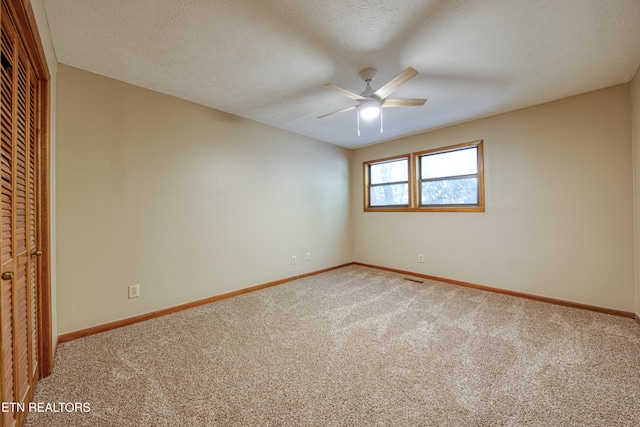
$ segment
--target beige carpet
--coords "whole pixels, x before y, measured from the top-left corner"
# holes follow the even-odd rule
[[[431,281],[419,283],[404,280],[402,275],[359,266],[351,266],[60,345],[53,375],[38,382],[35,402],[89,402],[89,413],[29,413],[26,426],[505,426],[640,426],[640,327],[634,320],[553,305]]]

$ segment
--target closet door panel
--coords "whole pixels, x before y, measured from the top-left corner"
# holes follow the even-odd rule
[[[13,272],[14,252],[13,226],[14,184],[14,166],[13,147],[15,98],[14,93],[14,46],[15,34],[10,26],[5,25],[6,21],[3,13],[2,26],[2,38],[1,125],[0,166],[1,219],[0,272]],[[2,327],[0,329],[0,376],[2,380],[1,396],[3,402],[13,402],[18,401],[15,394],[14,351],[14,280],[0,280],[0,319]],[[2,425],[6,427],[14,425],[16,421],[16,413],[3,413]]]
[[[28,303],[30,312],[29,317],[30,322],[29,327],[31,341],[30,356],[30,375],[36,382],[38,374],[37,351],[38,339],[37,316],[37,276],[36,263],[38,258],[34,258],[37,253],[36,226],[36,177],[37,136],[36,115],[38,100],[38,82],[32,74],[29,86],[29,116],[28,161],[27,165],[28,179],[27,217],[28,241],[28,246],[27,251],[29,255],[28,274],[29,292]]]
[[[17,388],[16,392],[20,403],[25,400],[31,384],[29,365],[30,334],[29,327],[29,288],[27,270],[28,259],[27,246],[27,186],[28,178],[27,169],[28,127],[29,117],[28,62],[23,53],[19,52],[17,64],[17,71],[16,92],[17,98],[16,125],[16,131],[14,135],[15,165],[14,171],[15,181],[14,193],[15,243],[14,284],[14,332],[15,336],[14,347],[15,356],[14,360],[16,372]]]
[[[2,26],[2,78],[0,165],[0,215],[1,219],[0,244],[0,377],[2,381],[0,396],[3,402],[13,402],[19,405],[13,407],[17,412],[0,411],[0,427],[22,426],[26,413],[22,410],[30,400],[38,375],[38,341],[37,248],[37,178],[39,160],[38,153],[39,88],[40,83],[34,74],[30,61],[7,13],[3,3]]]

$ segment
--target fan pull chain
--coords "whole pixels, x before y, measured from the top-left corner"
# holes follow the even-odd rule
[[[359,137],[361,135],[360,130],[360,112],[358,108],[357,113],[357,133]]]
[[[383,131],[383,112],[382,105],[380,105],[380,132],[382,135]]]

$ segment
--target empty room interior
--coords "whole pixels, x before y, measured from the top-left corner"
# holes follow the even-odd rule
[[[123,425],[640,425],[640,3],[634,0],[580,1],[324,1],[2,0],[2,255],[1,330],[2,426]]]

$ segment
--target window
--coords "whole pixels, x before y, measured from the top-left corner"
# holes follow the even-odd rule
[[[424,151],[397,157],[364,162],[365,186],[365,211],[451,211],[484,212],[483,144],[481,140],[457,145]]]
[[[409,205],[409,179],[410,175],[409,160],[409,155],[385,159],[369,162],[365,162],[365,172],[366,192],[365,197],[367,206],[379,210],[396,210],[400,208],[408,209]]]
[[[418,173],[418,191],[419,195],[416,205],[420,210],[442,210],[484,211],[482,141],[477,141],[445,148],[415,153],[414,156]]]

